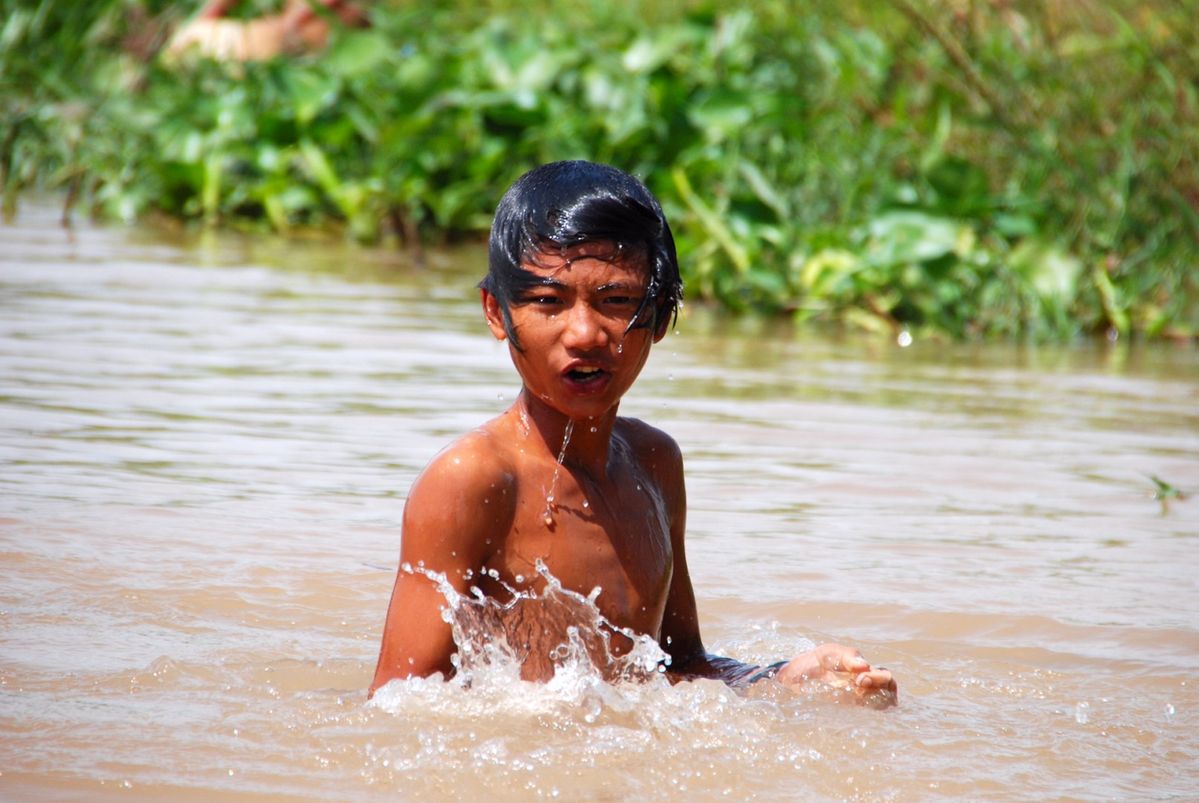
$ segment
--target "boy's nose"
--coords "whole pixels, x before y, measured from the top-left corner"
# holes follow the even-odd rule
[[[563,344],[568,348],[583,350],[605,346],[608,341],[608,335],[597,312],[587,305],[579,304],[571,308],[567,314],[566,326],[563,337]]]

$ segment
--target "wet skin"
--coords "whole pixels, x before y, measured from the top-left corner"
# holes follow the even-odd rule
[[[675,679],[712,676],[732,683],[754,674],[760,668],[709,654],[703,649],[684,547],[686,503],[681,453],[671,437],[645,423],[616,415],[620,400],[642,370],[652,345],[664,337],[668,322],[630,328],[648,282],[644,259],[601,243],[587,243],[557,254],[542,254],[523,266],[542,281],[512,302],[510,313],[519,348],[509,343],[510,354],[523,383],[518,399],[507,411],[451,444],[417,477],[404,510],[401,562],[443,574],[457,592],[468,595],[471,584],[502,601],[510,596],[503,586],[540,591],[544,583],[534,566],[540,559],[564,587],[585,595],[599,585],[598,608],[612,625],[652,636],[673,659],[667,672]],[[426,576],[400,570],[392,593],[372,692],[391,678],[453,673],[454,639],[440,612],[446,600]],[[853,648],[825,644],[790,661],[776,677],[788,685],[850,677],[854,697],[895,691],[889,671],[870,667]],[[554,671],[546,656],[562,640],[568,623],[546,620],[517,624],[528,651],[521,672],[528,679],[548,679]],[[483,312],[495,338],[506,339],[499,302],[482,290]],[[615,651],[627,650],[630,640],[614,634]],[[527,616],[547,616],[533,606]]]

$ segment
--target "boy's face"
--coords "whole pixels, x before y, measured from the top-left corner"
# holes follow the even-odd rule
[[[578,245],[559,253],[541,253],[521,266],[541,280],[510,302],[511,323],[522,349],[510,348],[511,357],[527,389],[550,406],[574,420],[599,417],[612,410],[637,378],[648,356],[651,344],[663,338],[667,327],[664,321],[654,330],[644,327],[629,329],[647,291],[648,269],[644,253],[619,251],[613,243],[597,242]],[[483,290],[483,303],[490,330],[500,340],[506,337],[498,299]]]

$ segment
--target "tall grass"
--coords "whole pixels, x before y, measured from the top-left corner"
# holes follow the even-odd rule
[[[642,176],[662,199],[676,229],[690,297],[713,298],[729,306],[880,329],[952,335],[1068,338],[1087,331],[1192,338],[1199,332],[1199,60],[1198,0],[990,0],[758,1],[724,11],[709,3],[612,2],[437,4],[424,0],[372,6],[373,29],[340,32],[322,55],[232,67],[204,61],[167,67],[148,54],[180,14],[173,4],[143,0],[6,2],[0,37],[0,174],[8,210],[27,187],[65,187],[65,201],[106,217],[132,219],[151,210],[213,224],[262,226],[285,232],[300,226],[341,226],[354,238],[419,244],[485,232],[498,193],[520,173],[541,161],[579,157],[608,161]]]

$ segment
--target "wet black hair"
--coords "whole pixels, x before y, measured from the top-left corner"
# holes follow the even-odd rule
[[[515,348],[520,349],[511,321],[510,304],[526,290],[541,283],[541,279],[521,266],[544,254],[591,242],[614,242],[621,253],[644,255],[649,275],[647,293],[628,328],[656,328],[661,322],[676,315],[683,294],[674,239],[658,200],[638,179],[611,166],[578,160],[547,163],[524,174],[508,189],[497,206],[490,234],[488,273],[478,286],[496,297],[502,313],[505,332]]]

